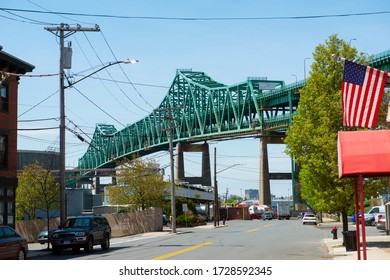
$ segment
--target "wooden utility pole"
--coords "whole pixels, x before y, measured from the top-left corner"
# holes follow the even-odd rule
[[[169,139],[169,143],[170,165],[170,182],[171,204],[171,231],[172,233],[176,233],[176,203],[175,188],[175,184],[174,179],[175,181],[174,172],[174,166],[173,143],[173,129],[176,127],[173,127],[172,122],[175,120],[172,116],[172,111],[181,109],[183,107],[177,107],[173,108],[162,108],[154,110],[158,112],[163,111],[167,111],[167,115],[163,118],[168,122],[168,127],[167,131]]]
[[[60,224],[62,225],[65,221],[67,217],[66,200],[65,170],[65,114],[64,75],[64,69],[70,69],[70,64],[65,66],[65,52],[64,43],[66,38],[72,35],[78,31],[86,32],[91,31],[97,32],[101,30],[97,24],[94,28],[82,28],[79,24],[75,27],[71,27],[68,25],[63,23],[58,26],[54,27],[46,27],[45,30],[49,31],[55,35],[60,38],[60,61],[59,70],[60,92],[60,127],[59,125],[60,133]]]
[[[214,203],[213,208],[214,224],[215,228],[218,224],[219,227],[219,212],[218,193],[217,182],[216,159],[216,147],[214,147]]]

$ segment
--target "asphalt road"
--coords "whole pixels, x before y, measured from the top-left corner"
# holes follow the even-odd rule
[[[132,236],[112,239],[110,251],[102,251],[99,246],[95,246],[94,251],[89,254],[85,254],[82,249],[77,255],[68,250],[64,251],[59,256],[51,254],[38,258],[44,260],[135,260],[151,260],[155,259],[174,260],[321,260],[328,259],[327,251],[322,245],[322,239],[332,236],[328,228],[323,229],[312,225],[302,225],[301,220],[273,220],[269,221],[255,220],[248,221],[236,220],[227,222],[224,227],[215,228],[211,225],[192,228],[178,228],[178,234],[172,234],[166,232],[141,236]]]

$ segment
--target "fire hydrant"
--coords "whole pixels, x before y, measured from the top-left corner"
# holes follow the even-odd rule
[[[335,225],[332,229],[331,233],[333,234],[333,239],[338,239],[337,234],[337,228]]]

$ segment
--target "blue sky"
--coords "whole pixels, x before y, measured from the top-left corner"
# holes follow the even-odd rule
[[[79,24],[83,27],[93,27],[96,23],[101,28],[101,32],[78,32],[67,38],[65,42],[71,42],[73,51],[72,68],[69,72],[76,80],[92,72],[103,63],[130,58],[140,60],[139,64],[114,66],[78,84],[76,89],[67,89],[66,94],[66,123],[69,128],[92,137],[96,123],[113,124],[119,129],[144,117],[160,104],[174,78],[176,69],[183,68],[203,71],[216,80],[225,84],[234,84],[245,80],[249,76],[257,76],[284,81],[288,84],[304,78],[304,65],[309,76],[312,53],[317,45],[323,44],[330,35],[336,34],[361,52],[375,54],[389,49],[390,41],[388,30],[390,19],[389,13],[360,16],[352,14],[383,12],[390,11],[390,1],[314,1],[257,1],[207,0],[189,1],[113,1],[111,6],[108,1],[67,1],[19,0],[0,4],[0,26],[3,50],[34,65],[33,75],[59,73],[59,51],[58,38],[43,28],[66,23],[71,25]],[[217,174],[220,191],[239,195],[247,189],[258,188],[259,142],[256,138],[215,143],[211,141],[210,152],[217,146],[217,171],[229,168]],[[58,77],[21,77],[19,93],[19,128],[53,128],[59,125],[59,114]],[[44,150],[59,147],[58,128],[35,131],[19,131],[18,149]],[[66,134],[66,165],[70,168],[77,165],[77,161],[86,151],[88,144],[82,143],[71,133]],[[270,168],[271,172],[286,172],[290,170],[290,159],[283,153],[284,145],[269,145]],[[186,172],[189,177],[200,174],[199,155],[186,155]],[[281,197],[291,193],[291,183],[287,181],[271,182],[271,192]],[[153,157],[164,166],[169,162],[168,153],[158,153]],[[70,13],[66,15],[36,13],[43,11]],[[30,10],[33,12],[10,11],[3,8]],[[295,17],[326,16],[318,18],[297,18]],[[80,16],[74,13],[96,16]],[[96,15],[112,15],[109,18]]]

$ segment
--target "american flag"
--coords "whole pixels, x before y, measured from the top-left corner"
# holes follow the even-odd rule
[[[344,77],[342,85],[343,126],[352,126],[369,128],[373,128],[376,126],[376,122],[386,80],[388,73],[368,66],[361,65],[351,61],[345,60],[344,71]]]

